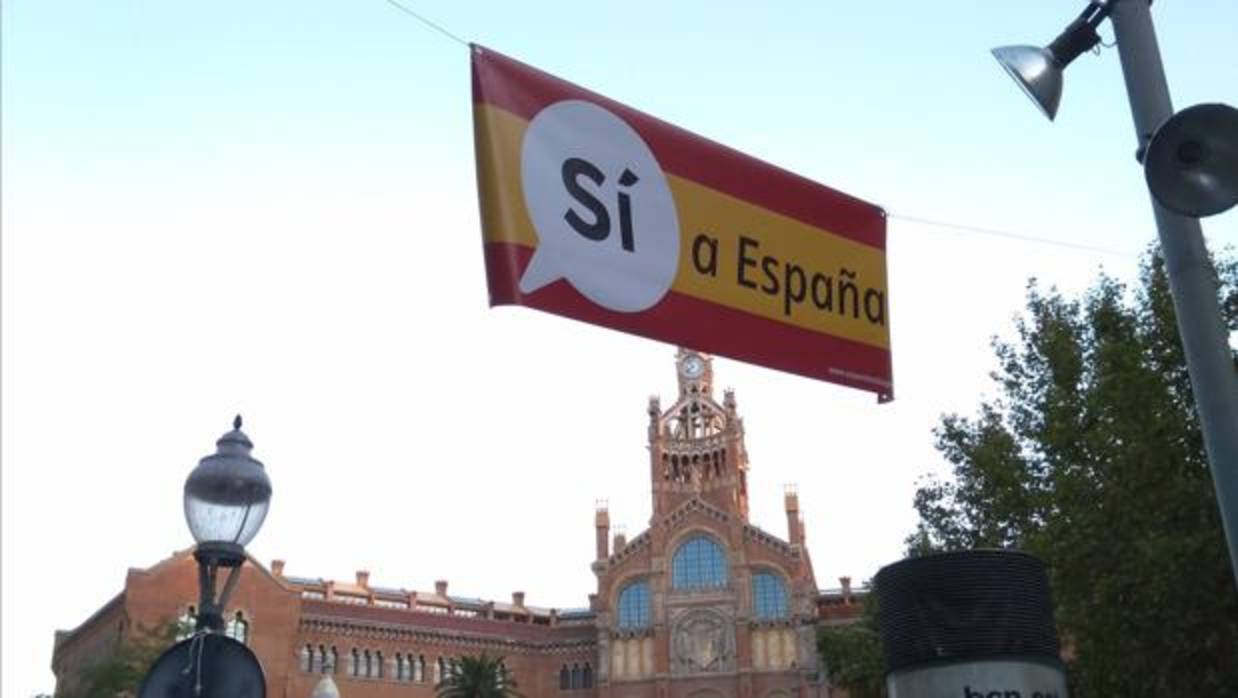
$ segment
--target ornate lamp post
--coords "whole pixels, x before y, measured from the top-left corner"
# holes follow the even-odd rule
[[[217,441],[217,452],[201,459],[184,484],[184,507],[186,520],[197,544],[195,555],[199,569],[200,598],[194,635],[168,648],[150,668],[138,688],[137,698],[266,698],[265,676],[254,653],[245,645],[223,634],[223,611],[239,577],[239,571],[246,558],[244,546],[254,538],[266,517],[273,489],[261,463],[250,456],[253,444],[241,430],[242,421],[238,414],[233,423],[234,428]],[[220,567],[230,570],[222,591],[216,600],[217,576]]]
[[[219,632],[223,630],[223,612],[246,557],[244,546],[256,536],[268,511],[272,488],[262,463],[250,456],[253,444],[241,429],[242,421],[238,414],[233,423],[233,429],[217,440],[217,453],[203,457],[184,483],[184,511],[189,528],[197,544],[195,556],[199,566],[200,601],[196,623],[198,631]],[[230,570],[222,592],[215,598],[217,573],[221,567]]]

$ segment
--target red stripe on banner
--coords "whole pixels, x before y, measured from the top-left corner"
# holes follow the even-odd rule
[[[598,104],[618,115],[640,134],[652,150],[664,170],[843,237],[884,250],[886,237],[885,212],[879,207],[702,137],[488,49],[474,44],[472,66],[473,102],[491,104],[530,121],[545,106],[567,99],[582,99]]]
[[[527,295],[520,292],[518,282],[534,250],[512,243],[485,243],[484,252],[491,305],[521,305],[681,346],[704,348],[719,355],[877,393],[881,401],[893,400],[891,359],[889,350],[807,330],[672,291],[653,307],[639,313],[621,313],[607,310],[586,299],[563,278]]]

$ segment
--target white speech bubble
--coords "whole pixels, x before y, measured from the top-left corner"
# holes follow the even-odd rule
[[[636,131],[617,116],[594,103],[566,99],[542,109],[529,124],[522,142],[521,172],[524,201],[540,243],[519,282],[521,292],[530,293],[562,277],[597,305],[619,312],[639,312],[654,306],[670,289],[678,268],[680,233],[675,205],[665,176],[654,155]]]

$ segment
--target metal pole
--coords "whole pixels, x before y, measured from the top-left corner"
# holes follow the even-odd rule
[[[199,588],[200,596],[196,627],[196,631],[223,632],[224,626],[223,616],[227,603],[239,577],[240,569],[246,559],[244,550],[241,546],[229,543],[209,542],[199,544],[195,550],[194,555],[199,567]],[[225,583],[223,591],[217,596],[217,576],[220,568],[229,569],[229,575]]]
[[[195,631],[218,632],[222,631],[222,609],[215,603],[216,574],[218,567],[214,562],[203,557],[198,557],[199,573],[199,604],[195,627]]]
[[[1238,381],[1217,298],[1214,270],[1207,255],[1199,220],[1166,210],[1153,198],[1152,203],[1182,341],[1235,579],[1238,583]],[[1143,149],[1156,129],[1174,114],[1148,3],[1143,0],[1115,0],[1111,16],[1139,146]]]

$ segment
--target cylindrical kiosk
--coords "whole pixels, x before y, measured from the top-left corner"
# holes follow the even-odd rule
[[[1048,580],[1044,564],[1027,553],[1003,550],[973,550],[909,558],[882,568],[875,577],[879,625],[886,665],[886,685],[890,698],[1068,698],[1064,668],[1061,661]]]

